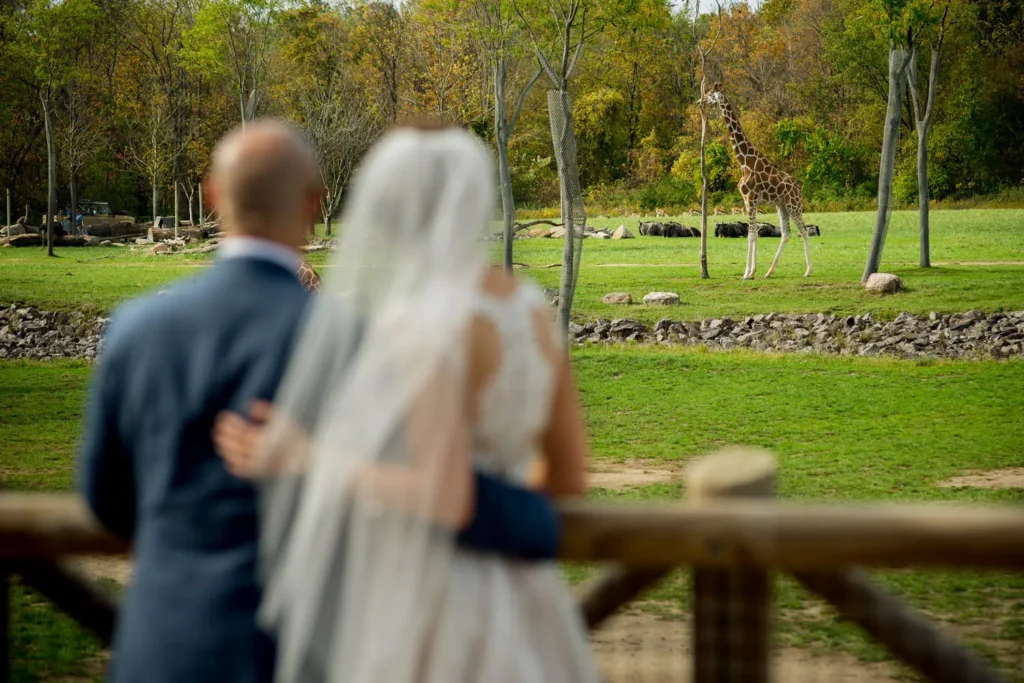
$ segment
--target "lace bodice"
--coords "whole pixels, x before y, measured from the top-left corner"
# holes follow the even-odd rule
[[[546,308],[546,301],[541,290],[531,283],[520,282],[515,292],[509,296],[500,298],[486,293],[480,293],[477,312],[491,321],[496,327],[502,346],[500,365],[484,386],[479,397],[478,417],[472,432],[475,464],[482,469],[521,481],[536,450],[537,442],[549,419],[553,397],[555,376],[553,366],[541,347],[538,333],[548,333],[537,329],[533,313],[537,308]]]

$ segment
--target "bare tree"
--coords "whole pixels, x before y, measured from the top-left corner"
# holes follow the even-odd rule
[[[593,0],[549,0],[547,4],[555,40],[543,41],[534,25],[525,15],[520,0],[513,0],[513,6],[530,38],[542,72],[547,75],[551,85],[547,97],[554,152],[559,174],[561,201],[561,217],[565,233],[558,306],[558,323],[563,332],[568,334],[571,312],[579,271],[586,220],[580,184],[577,156],[577,145],[573,127],[572,102],[569,92],[569,83],[577,71],[585,44],[602,29],[611,13],[598,14],[599,10],[605,11],[612,2]]]
[[[66,90],[63,106],[57,113],[57,134],[61,165],[68,181],[70,194],[72,232],[75,228],[78,202],[77,187],[78,174],[83,166],[92,158],[103,143],[103,137],[92,109],[80,85],[74,82]]]
[[[505,269],[511,273],[513,265],[513,228],[516,212],[511,180],[508,152],[509,142],[528,95],[543,73],[539,68],[521,87],[517,95],[509,90],[509,78],[521,56],[519,48],[521,31],[513,8],[507,0],[477,0],[470,5],[475,21],[475,29],[482,53],[492,69],[494,90],[494,127],[503,218],[503,260]],[[515,101],[509,113],[508,106],[508,97],[514,97]]]
[[[938,35],[931,48],[931,57],[927,87],[927,93],[923,111],[919,100],[916,58],[916,49],[907,72],[916,128],[918,136],[917,163],[919,202],[920,268],[930,268],[929,202],[928,169],[928,153],[927,146],[934,110],[940,55],[948,25],[949,3],[947,3],[943,13]]]
[[[882,254],[892,209],[892,189],[896,148],[898,143],[900,122],[902,117],[902,101],[907,79],[907,71],[912,59],[913,51],[891,47],[889,57],[889,89],[880,163],[876,217],[868,258],[861,282],[866,282],[871,275],[877,272]]]
[[[378,104],[386,123],[392,123],[397,119],[400,108],[400,80],[404,47],[406,40],[406,20],[400,9],[389,2],[378,0],[362,3],[360,28],[364,35],[367,44],[370,61],[380,80],[380,88],[378,96]]]
[[[698,34],[698,29],[700,14],[700,0],[694,0],[693,40],[699,62],[700,76],[700,97],[698,108],[701,120],[700,155],[700,169],[702,181],[701,196],[700,279],[709,279],[707,259],[707,248],[708,226],[707,222],[709,182],[706,159],[706,141],[709,118],[706,99],[707,91],[707,59],[714,49],[723,29],[723,8],[720,0],[715,0],[718,20],[714,35],[706,48],[702,46]]]
[[[338,211],[343,193],[359,161],[380,133],[379,118],[368,110],[358,92],[347,82],[339,71],[329,81],[317,85],[302,95],[301,109],[303,117],[301,125],[309,136],[317,152],[321,181],[326,191],[320,202],[326,236],[332,233],[332,218]]]
[[[128,143],[123,153],[124,160],[142,176],[151,182],[151,201],[152,215],[154,222],[159,213],[159,187],[182,149],[175,144],[172,128],[175,113],[164,97],[156,96],[152,100],[128,138]]]

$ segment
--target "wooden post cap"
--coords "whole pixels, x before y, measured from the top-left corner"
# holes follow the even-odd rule
[[[725,496],[754,497],[770,497],[773,493],[777,462],[775,456],[766,450],[746,447],[730,447],[691,461],[684,473],[687,499],[693,503],[700,503],[711,499]]]

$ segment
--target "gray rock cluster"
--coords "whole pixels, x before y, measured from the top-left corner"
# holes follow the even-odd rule
[[[921,316],[902,313],[892,321],[877,321],[869,314],[845,317],[825,314],[768,314],[746,317],[741,320],[722,318],[691,322],[663,319],[652,328],[639,321],[626,319],[600,320],[581,325],[573,323],[570,332],[577,343],[623,342],[631,341],[652,343],[702,345],[720,349],[740,348],[776,352],[803,352],[846,355],[888,355],[901,357],[966,358],[996,357],[1001,358],[1024,356],[1024,311],[987,314],[973,310],[949,315],[932,314]]]
[[[33,359],[78,358],[94,358],[99,350],[101,337],[108,319],[87,316],[79,312],[47,312],[28,307],[0,306],[0,359],[28,358]]]

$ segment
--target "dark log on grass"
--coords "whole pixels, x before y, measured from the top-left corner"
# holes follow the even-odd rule
[[[622,607],[635,599],[646,590],[662,579],[671,571],[671,567],[660,569],[632,569],[618,564],[606,569],[585,588],[583,596],[579,599],[579,605],[588,629],[595,630],[608,618],[614,614]]]
[[[537,225],[549,225],[555,227],[563,227],[563,224],[547,219],[540,219],[524,223],[515,223],[513,227],[513,232],[517,232],[521,230],[527,229]]]

